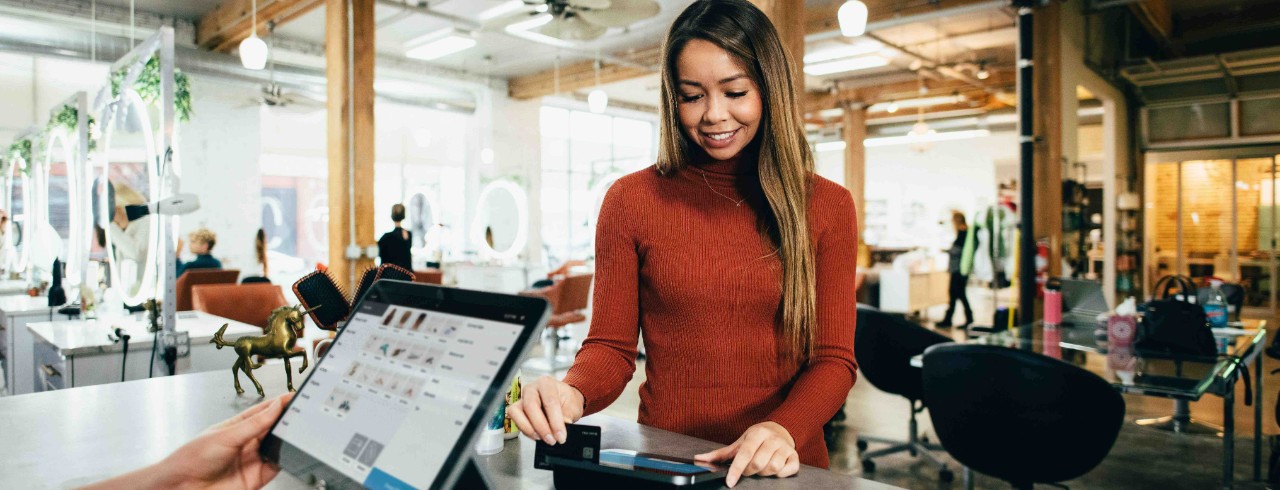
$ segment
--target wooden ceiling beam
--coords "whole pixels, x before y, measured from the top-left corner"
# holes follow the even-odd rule
[[[1174,30],[1173,13],[1166,0],[1145,0],[1129,4],[1129,8],[1147,33],[1153,37],[1161,48],[1167,54],[1180,55],[1182,51],[1181,45],[1174,38]]]
[[[987,3],[991,0],[913,0],[909,1],[895,0],[863,0],[868,8],[868,24],[906,17],[932,13],[939,11],[968,6],[981,3]],[[843,5],[844,1],[833,1],[819,7],[809,7],[805,9],[806,34],[814,34],[831,31],[839,30],[837,15],[839,8]]]
[[[897,99],[919,98],[919,81],[907,81],[882,85],[842,89],[833,94],[829,92],[811,92],[805,99],[805,113],[815,113],[822,110],[837,108],[850,103],[859,103],[866,105]],[[952,79],[938,80],[925,80],[925,86],[931,96],[954,92],[970,93],[983,91],[965,81]],[[1010,89],[1016,81],[1016,72],[992,70],[989,78],[983,82],[991,89]]]
[[[252,0],[225,0],[198,21],[196,27],[196,42],[200,47],[214,51],[229,52],[253,32],[265,33],[265,26],[270,21],[275,21],[279,25],[293,20],[324,4],[324,0],[258,0],[257,26],[252,25]]]

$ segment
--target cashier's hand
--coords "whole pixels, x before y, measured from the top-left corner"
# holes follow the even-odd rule
[[[508,408],[507,413],[522,433],[529,437],[552,445],[565,442],[567,437],[566,423],[573,423],[582,417],[584,409],[584,397],[579,390],[551,376],[543,376],[525,385],[522,390],[520,401]]]
[[[279,468],[263,461],[258,452],[259,444],[294,394],[288,393],[273,399],[257,404],[234,417],[209,428],[205,432],[158,463],[135,472],[90,486],[91,489],[139,488],[152,489],[194,488],[205,489],[260,489],[279,474]]]
[[[767,421],[749,427],[737,441],[726,447],[707,453],[696,455],[694,460],[708,462],[725,462],[732,461],[726,479],[727,486],[734,487],[742,477],[756,475],[783,478],[795,475],[800,470],[800,463],[794,440],[786,429],[773,421]]]

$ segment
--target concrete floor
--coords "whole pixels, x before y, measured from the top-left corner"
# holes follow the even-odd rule
[[[1126,395],[1126,421],[1110,454],[1096,469],[1078,479],[1061,483],[1073,489],[1201,489],[1220,488],[1222,472],[1222,439],[1218,437],[1178,435],[1135,425],[1134,420],[1168,415],[1172,410],[1172,400]],[[905,399],[881,392],[863,378],[851,389],[845,411],[848,417],[837,429],[837,442],[831,454],[831,470],[859,476],[909,489],[964,489],[960,467],[952,458],[942,455],[956,476],[955,482],[944,483],[939,480],[937,468],[926,460],[901,453],[876,459],[876,471],[872,474],[863,474],[855,443],[858,433],[895,439],[905,439],[908,425],[908,403]],[[1243,387],[1239,385],[1235,415],[1237,429],[1235,463],[1236,488],[1249,489],[1267,488],[1262,482],[1253,482],[1253,408],[1243,406]],[[637,390],[644,377],[642,360],[636,374],[619,399],[603,413],[633,421],[637,415],[639,402]],[[1280,389],[1280,379],[1264,371],[1263,408],[1264,434],[1280,434],[1272,418],[1276,394]],[[1192,405],[1193,416],[1211,423],[1220,423],[1222,419],[1222,398],[1208,396]],[[970,297],[978,318],[990,318],[992,298],[986,290],[971,287]],[[975,489],[1006,489],[1008,485],[993,478],[974,473]],[[935,322],[941,319],[945,308],[937,307],[925,313],[925,321]],[[1270,451],[1264,435],[1261,474],[1265,478]],[[923,431],[932,434],[926,411],[918,420]],[[1265,369],[1274,368],[1276,360],[1267,359]],[[579,326],[575,337],[583,336],[586,329]],[[1272,320],[1269,329],[1274,333],[1278,322]],[[958,330],[941,332],[962,335]],[[871,444],[872,450],[883,446]]]

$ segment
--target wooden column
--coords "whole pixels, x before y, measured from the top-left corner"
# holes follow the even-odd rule
[[[1034,232],[1037,240],[1048,239],[1050,252],[1049,271],[1051,276],[1061,276],[1062,218],[1062,170],[1064,154],[1063,145],[1062,55],[1061,5],[1056,1],[1035,9],[1034,35],[1035,47],[1034,53],[1035,132],[1039,140],[1036,146],[1035,159],[1035,178],[1032,184],[1035,194]]]
[[[804,0],[749,0],[768,16],[777,30],[783,45],[790,55],[793,62],[792,67],[798,95],[802,100],[805,94],[802,69],[805,50],[804,38],[806,31],[805,4]]]
[[[376,0],[326,0],[326,58],[328,137],[329,268],[333,277],[351,293],[355,287],[352,275],[374,265],[369,257],[354,261],[346,259],[345,250],[351,244],[350,227],[353,220],[355,225],[355,244],[364,247],[375,244],[374,215],[374,110],[375,26],[374,11]],[[348,1],[352,3],[350,25],[354,27],[352,40],[348,38]],[[354,171],[347,166],[353,156]],[[347,48],[350,42],[353,52],[349,55]],[[354,193],[350,186],[354,173]]]
[[[842,134],[846,144],[845,155],[845,184],[851,193],[856,209],[857,222],[859,227],[859,245],[863,245],[861,230],[865,228],[865,196],[866,174],[866,151],[864,143],[867,136],[866,109],[862,104],[853,104],[845,107],[843,114]],[[870,265],[861,263],[861,253],[859,266]]]

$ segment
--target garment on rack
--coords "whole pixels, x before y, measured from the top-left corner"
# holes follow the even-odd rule
[[[996,205],[984,209],[977,214],[966,238],[962,259],[961,272],[990,283],[998,290],[1009,286],[1008,272],[1012,267],[1012,252],[1016,242],[1016,236],[1019,220],[1016,212],[1004,205]]]

